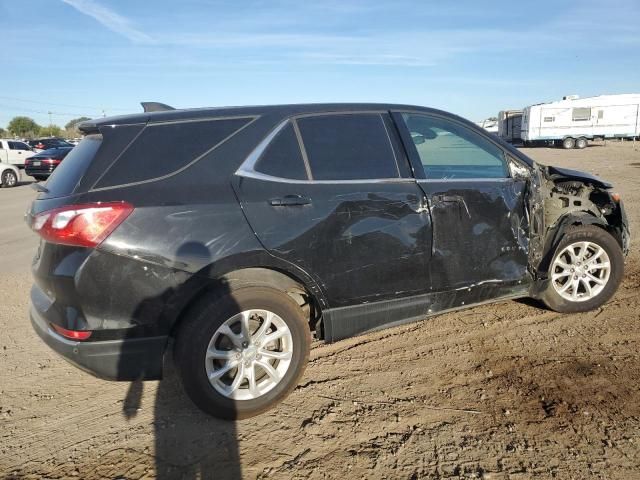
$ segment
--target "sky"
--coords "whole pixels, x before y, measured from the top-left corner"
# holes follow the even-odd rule
[[[72,118],[140,112],[140,101],[158,101],[180,108],[211,106],[322,102],[389,102],[421,105],[444,109],[476,121],[495,115],[500,110],[555,100],[570,94],[585,96],[622,93],[640,93],[640,0],[540,0],[533,2],[459,0],[455,1],[303,0],[249,0],[245,1],[165,0],[0,0],[0,27],[2,34],[0,81],[0,127],[5,127],[12,117],[26,114],[41,124],[65,125]]]

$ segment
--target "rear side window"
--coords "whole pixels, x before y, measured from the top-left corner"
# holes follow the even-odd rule
[[[268,146],[254,167],[258,172],[277,177],[301,180],[307,180],[307,174],[297,138],[292,124],[288,124],[276,137]]]
[[[98,182],[96,188],[108,187],[150,180],[169,175],[187,166],[223,142],[233,134],[250,122],[254,118],[219,119],[161,124],[151,124],[146,127],[130,147],[126,149]]]
[[[46,186],[49,192],[47,196],[51,197],[62,196],[71,194],[91,163],[102,143],[103,138],[101,134],[87,136],[66,155],[65,159],[55,170],[48,180]]]
[[[396,178],[400,176],[394,152],[382,116],[378,114],[344,114],[301,118],[297,120],[313,179],[318,180],[343,180]]]

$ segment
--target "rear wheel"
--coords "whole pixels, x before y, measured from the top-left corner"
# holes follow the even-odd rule
[[[562,147],[565,149],[570,149],[574,148],[575,144],[575,140],[573,138],[569,137],[566,138],[562,140]]]
[[[3,187],[13,187],[17,185],[18,179],[16,173],[12,170],[5,170],[2,174],[1,182]]]
[[[285,293],[263,286],[245,286],[229,292],[215,300],[202,302],[192,311],[179,332],[176,347],[176,361],[185,390],[196,405],[208,414],[225,419],[240,419],[253,416],[271,408],[285,397],[295,387],[307,364],[310,346],[310,332],[306,318],[297,303]]]
[[[587,147],[588,143],[587,139],[583,137],[579,137],[575,142],[575,148],[579,149],[583,149]]]
[[[621,281],[624,268],[624,260],[621,248],[615,239],[603,229],[595,226],[579,226],[569,231],[558,245],[549,270],[549,282],[544,291],[541,298],[549,308],[561,312],[579,312],[591,310],[600,306],[610,299],[617,289]]]

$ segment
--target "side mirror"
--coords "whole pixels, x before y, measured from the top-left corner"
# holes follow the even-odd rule
[[[423,135],[419,133],[412,132],[411,135],[413,142],[417,145],[425,143],[426,140],[424,135]]]

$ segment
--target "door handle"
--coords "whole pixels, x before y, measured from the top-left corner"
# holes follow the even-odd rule
[[[467,205],[463,197],[459,195],[452,195],[440,194],[433,196],[433,200],[438,203],[457,203],[463,207],[466,212],[468,217],[471,218],[471,216]]]
[[[275,206],[300,206],[307,205],[311,204],[311,199],[305,196],[301,195],[287,195],[281,198],[275,198],[270,200],[270,205]]]

